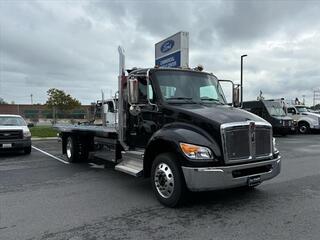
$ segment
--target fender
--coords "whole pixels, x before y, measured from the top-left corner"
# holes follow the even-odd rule
[[[157,155],[163,152],[172,152],[178,155],[180,160],[180,164],[186,166],[208,166],[208,164],[212,164],[214,162],[201,162],[191,161],[187,159],[181,150],[179,144],[181,142],[199,145],[210,148],[216,157],[216,158],[221,159],[221,152],[220,147],[216,140],[214,139],[207,133],[202,129],[196,126],[190,124],[177,122],[164,125],[162,128],[155,132],[149,140],[145,151],[144,160],[144,174],[147,178],[150,174],[151,167],[154,159]]]
[[[298,119],[298,124],[301,122],[307,122],[312,129],[314,125],[318,125],[317,124],[316,120],[311,117],[307,116],[309,115],[305,115],[301,117]]]

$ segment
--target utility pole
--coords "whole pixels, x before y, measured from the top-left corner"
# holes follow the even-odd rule
[[[314,90],[313,99],[313,105],[314,107],[317,103],[317,101],[320,101],[320,89],[316,89]]]
[[[31,105],[33,105],[33,94],[30,95],[31,99]]]

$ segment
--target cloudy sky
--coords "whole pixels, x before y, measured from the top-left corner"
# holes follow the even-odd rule
[[[247,1],[243,0],[233,1],[113,1],[60,1],[46,0],[40,1],[0,0],[0,96],[9,102],[30,103],[30,94],[33,94],[34,103],[43,103],[46,99],[46,91],[53,87],[62,89],[79,99],[82,103],[87,104],[99,98],[101,89],[105,91],[107,95],[116,90],[118,65],[117,45],[122,45],[126,51],[126,67],[152,67],[154,63],[154,43],[181,30],[190,32],[190,67],[201,63],[207,71],[212,72],[221,79],[231,79],[239,81],[240,75],[240,55],[248,54],[244,64],[245,100],[255,99],[261,89],[266,98],[278,98],[283,97],[290,99],[306,95],[306,102],[311,105],[313,89],[320,88],[320,1]]]

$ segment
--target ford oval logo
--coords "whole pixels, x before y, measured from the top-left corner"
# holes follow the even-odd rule
[[[164,42],[161,46],[161,52],[165,53],[166,52],[167,52],[172,49],[174,45],[174,41],[172,40],[168,40]]]

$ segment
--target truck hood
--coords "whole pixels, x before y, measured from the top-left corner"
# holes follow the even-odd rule
[[[279,120],[293,120],[293,118],[288,116],[271,116]]]
[[[29,130],[30,129],[26,126],[1,126],[0,124],[0,131],[3,130],[23,130],[23,132],[28,132]]]
[[[205,123],[211,123],[215,129],[220,129],[221,124],[234,122],[253,121],[259,122],[263,122],[267,123],[268,122],[256,115],[244,110],[232,107],[227,105],[209,104],[180,104],[178,105],[171,105],[173,112],[177,112],[178,116],[177,119],[182,120],[186,117],[195,123],[200,121],[200,124]]]
[[[303,112],[302,115],[306,115],[312,117],[312,118],[316,118],[320,117],[320,114],[308,112]]]

